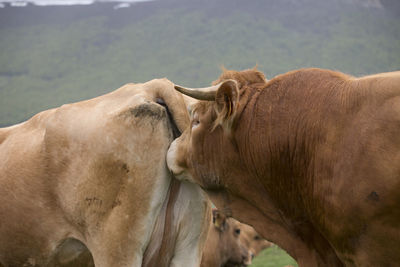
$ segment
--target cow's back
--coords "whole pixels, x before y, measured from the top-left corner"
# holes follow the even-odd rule
[[[41,116],[45,116],[53,111],[49,111],[38,115],[27,122],[12,127],[1,129],[0,160],[0,215],[1,219],[0,224],[0,242],[1,260],[10,261],[23,265],[27,259],[30,264],[42,264],[34,258],[40,258],[41,249],[50,250],[58,245],[43,238],[48,235],[55,235],[61,237],[66,234],[63,230],[56,227],[62,218],[62,214],[57,211],[57,203],[50,188],[53,181],[46,171],[46,161],[42,153],[45,130],[42,124]]]
[[[327,202],[326,207],[330,207],[326,213],[324,224],[330,229],[329,235],[334,237],[331,241],[344,262],[348,261],[348,255],[355,255],[353,259],[357,265],[394,266],[400,261],[400,242],[400,214],[399,209],[400,189],[400,72],[394,72],[374,75],[352,80],[353,92],[357,99],[353,114],[349,111],[347,127],[334,148],[337,156],[333,173],[334,185],[330,185],[330,193],[326,196]],[[322,159],[326,159],[324,154],[319,154]],[[320,194],[328,191],[324,187]]]

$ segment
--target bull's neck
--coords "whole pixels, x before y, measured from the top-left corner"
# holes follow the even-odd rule
[[[325,205],[324,200],[319,199],[320,179],[318,171],[324,170],[323,175],[329,175],[332,171],[334,162],[332,158],[319,158],[324,149],[334,149],[336,135],[340,135],[343,127],[348,123],[345,115],[347,111],[336,96],[320,95],[314,101],[307,96],[307,92],[291,94],[290,88],[286,88],[286,91],[263,90],[253,93],[242,112],[238,126],[237,135],[240,157],[257,187],[252,189],[265,193],[263,199],[273,202],[265,205],[259,209],[265,216],[274,217],[279,221],[278,225],[285,225],[288,232],[313,245],[320,258],[328,257],[333,262],[331,266],[340,265],[337,256],[321,232],[319,219],[323,217]]]
[[[300,206],[309,208],[310,212],[314,208],[313,197],[316,189],[316,170],[323,168],[333,168],[333,166],[318,166],[322,160],[317,158],[325,147],[331,150],[336,141],[335,136],[341,134],[343,126],[347,124],[346,117],[347,108],[342,105],[340,97],[330,92],[315,93],[311,92],[294,92],[289,88],[279,88],[280,90],[266,88],[266,89],[250,93],[241,115],[237,133],[239,148],[246,169],[251,170],[251,175],[260,182],[271,198],[277,201],[277,205],[284,211],[295,216],[303,216],[291,208]],[[327,158],[325,162],[329,162],[332,160]],[[309,96],[314,96],[314,100]]]

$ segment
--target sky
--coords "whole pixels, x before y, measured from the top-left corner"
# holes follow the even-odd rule
[[[6,7],[6,5],[17,6],[18,6],[22,7],[27,5],[28,3],[39,6],[47,6],[78,5],[87,5],[92,4],[95,2],[117,2],[122,3],[129,4],[127,5],[137,2],[141,2],[150,1],[152,0],[0,0],[0,7]]]

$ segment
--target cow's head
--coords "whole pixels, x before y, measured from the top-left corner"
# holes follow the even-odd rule
[[[231,170],[232,162],[240,163],[240,161],[234,137],[237,124],[240,119],[240,115],[245,105],[246,93],[246,87],[256,84],[265,84],[266,80],[263,74],[255,69],[238,72],[236,71],[224,71],[218,80],[213,83],[211,87],[198,89],[184,88],[180,86],[175,86],[176,89],[184,94],[199,100],[201,100],[191,105],[191,120],[189,126],[184,132],[181,137],[175,140],[170,147],[167,158],[167,162],[169,167],[178,179],[188,180],[197,183],[205,189],[211,190],[225,187],[226,177],[232,175]]]

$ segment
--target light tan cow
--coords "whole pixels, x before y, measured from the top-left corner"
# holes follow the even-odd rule
[[[40,113],[23,123],[0,130],[0,263],[6,266],[43,266],[50,262],[61,243],[70,238],[78,239],[91,251],[96,267],[115,266],[199,266],[203,246],[209,226],[207,217],[210,212],[208,202],[200,189],[192,184],[175,180],[167,169],[165,161],[166,152],[174,137],[172,118],[180,131],[188,125],[187,112],[181,94],[174,92],[172,83],[164,78],[140,84],[128,84],[113,92],[90,100],[67,105]],[[163,101],[169,107],[169,111],[162,105]]]

